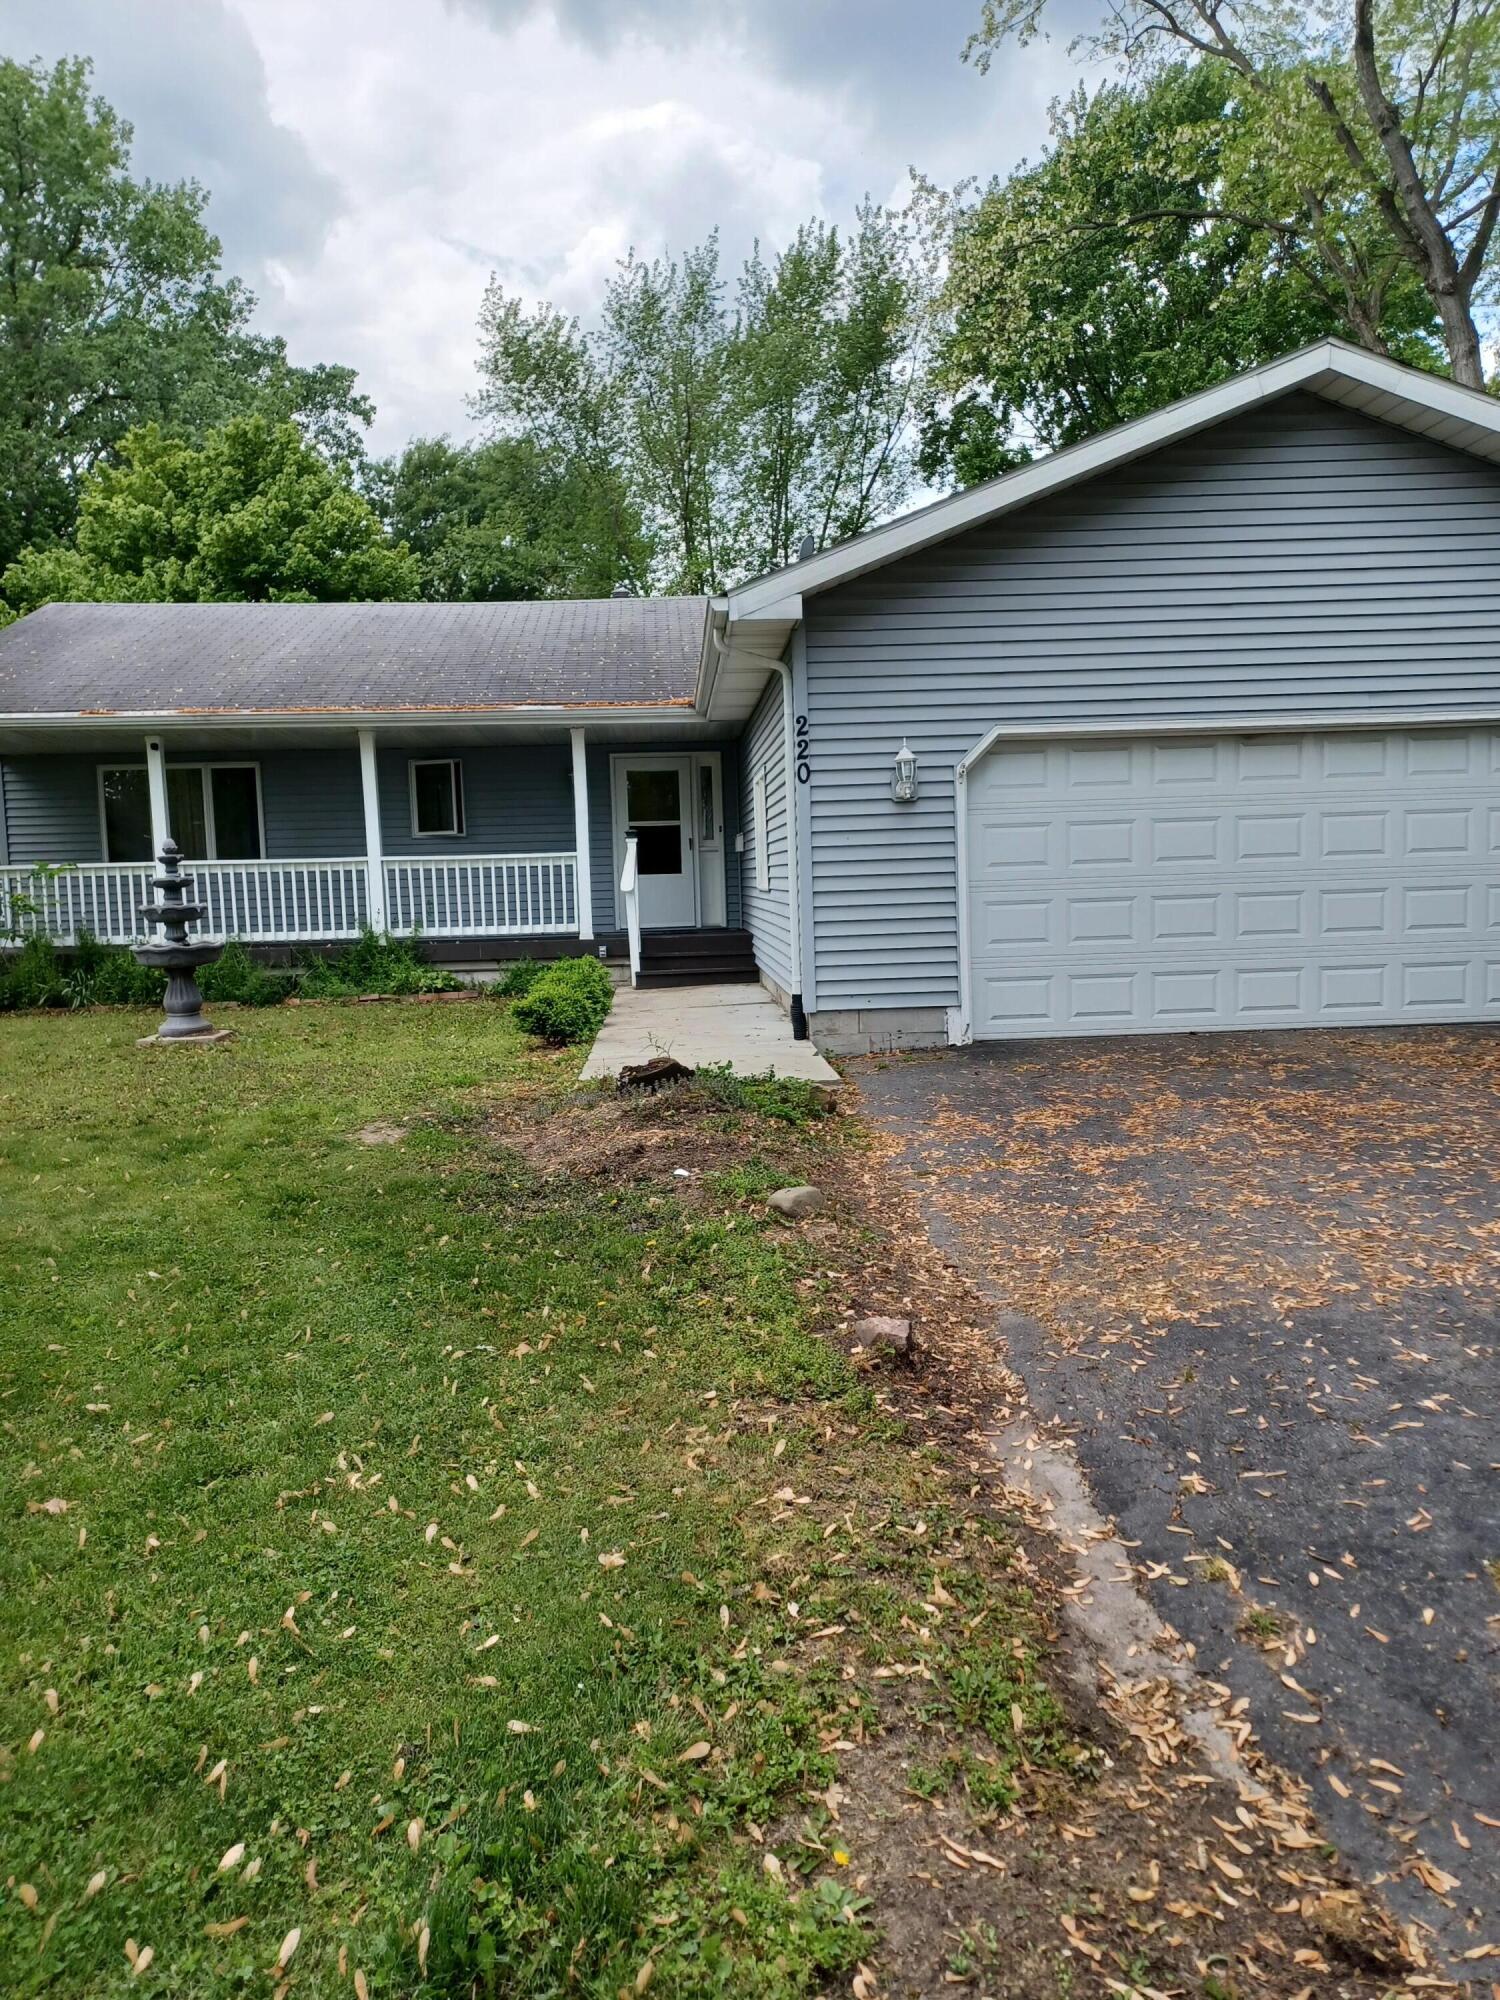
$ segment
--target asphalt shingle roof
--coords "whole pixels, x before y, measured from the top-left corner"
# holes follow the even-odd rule
[[[487,710],[542,705],[690,705],[693,696],[708,600],[701,597],[461,604],[60,604],[44,607],[0,632],[0,714],[247,713]]]

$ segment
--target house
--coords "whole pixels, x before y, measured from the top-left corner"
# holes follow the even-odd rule
[[[630,960],[637,977],[757,975],[826,1048],[843,1051],[1015,1037],[1308,1025],[1500,1020],[1500,402],[1329,341],[713,598],[455,606],[50,606],[0,634],[1,878],[59,935],[133,936],[153,849],[168,827],[193,858],[211,929],[275,946],[345,937],[365,923],[412,930],[449,958],[583,948]]]

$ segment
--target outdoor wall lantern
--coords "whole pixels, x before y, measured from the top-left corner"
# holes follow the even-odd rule
[[[901,745],[893,760],[891,783],[891,797],[897,803],[913,803],[919,796],[918,759],[904,738]]]

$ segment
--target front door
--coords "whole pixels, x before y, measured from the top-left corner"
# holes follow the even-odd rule
[[[619,759],[616,776],[616,814],[622,843],[628,833],[636,836],[640,916],[642,929],[691,928],[697,923],[696,870],[691,809],[691,758],[645,754]]]

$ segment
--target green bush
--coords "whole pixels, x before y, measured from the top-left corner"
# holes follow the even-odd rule
[[[522,958],[509,963],[493,984],[491,991],[495,998],[518,998],[528,994],[545,969],[543,965],[529,958]]]
[[[64,981],[65,975],[52,942],[42,935],[27,938],[19,951],[0,962],[0,1010],[64,1006],[68,1004]]]
[[[127,949],[105,945],[85,931],[66,961],[60,957],[50,938],[32,935],[15,955],[0,963],[0,1012],[26,1008],[81,1008],[99,1005],[159,1006],[165,990],[165,974],[141,966]]]
[[[277,1005],[296,989],[298,981],[295,971],[267,968],[253,960],[245,943],[231,939],[218,960],[200,969],[199,984],[205,1003],[232,1003],[255,1007]]]
[[[591,1039],[602,1024],[612,1004],[613,984],[607,971],[597,958],[580,957],[553,961],[515,1004],[514,1019],[528,1032],[554,1044],[569,1044]]]
[[[146,1007],[159,1006],[165,993],[166,973],[160,969],[142,966],[127,948],[107,946],[87,931],[81,931],[70,964],[62,977],[66,1004],[73,1008],[110,1005]]]
[[[368,995],[404,995],[455,990],[463,983],[424,959],[417,940],[378,934],[366,928],[358,939],[330,958],[308,956],[300,966],[300,991],[308,998],[344,998]]]

